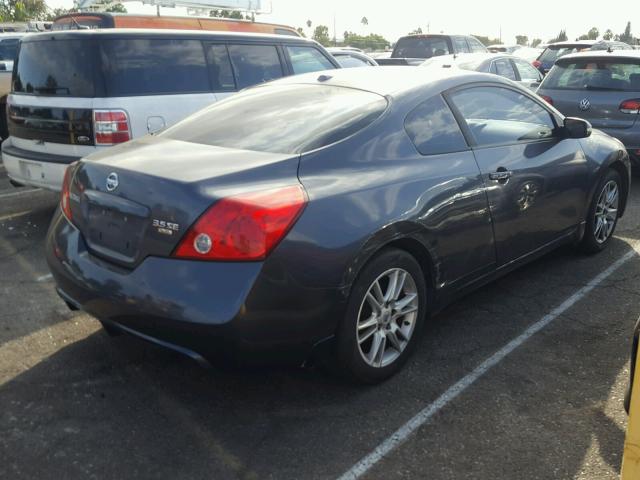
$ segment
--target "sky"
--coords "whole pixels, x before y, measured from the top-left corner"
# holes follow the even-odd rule
[[[498,0],[395,0],[391,2],[356,0],[263,0],[263,8],[271,13],[259,15],[256,20],[288,24],[295,27],[303,27],[307,33],[306,21],[311,20],[314,26],[321,24],[327,25],[333,37],[334,21],[338,39],[346,29],[360,34],[379,33],[392,42],[401,36],[419,27],[424,31],[466,34],[477,34],[498,38],[502,32],[503,43],[515,43],[515,36],[521,34],[546,41],[556,36],[561,29],[566,29],[570,39],[576,38],[595,26],[603,33],[608,27],[615,33],[623,33],[628,20],[632,22],[632,33],[640,37],[640,0],[624,0],[613,3],[613,9],[593,0],[593,7],[588,6],[590,2],[571,0],[502,1]],[[155,13],[155,7],[136,2],[123,3],[130,13]],[[62,7],[69,8],[73,6],[73,0],[45,0],[51,8]],[[185,11],[180,9],[163,8],[161,12],[168,15]],[[360,21],[365,16],[368,20],[368,26],[363,26]]]

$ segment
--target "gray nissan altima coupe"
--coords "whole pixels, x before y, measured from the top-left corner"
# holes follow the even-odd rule
[[[298,76],[255,87],[197,113],[161,133],[111,148],[72,165],[67,170],[60,206],[50,226],[45,250],[60,295],[72,309],[82,309],[98,318],[109,332],[124,331],[200,359],[271,359],[299,361],[320,357],[356,381],[374,383],[396,373],[414,350],[427,318],[458,296],[563,244],[572,243],[593,254],[607,247],[626,204],[631,177],[628,155],[621,142],[595,130],[585,120],[566,118],[534,94],[503,78],[487,74],[384,67],[373,69],[349,69]]]

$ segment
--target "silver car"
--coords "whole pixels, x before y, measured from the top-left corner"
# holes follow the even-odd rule
[[[593,126],[617,138],[625,144],[637,172],[640,165],[640,92],[640,50],[618,50],[613,52],[602,51],[592,51],[568,55],[558,60],[536,92],[566,116],[576,116],[589,120]]]

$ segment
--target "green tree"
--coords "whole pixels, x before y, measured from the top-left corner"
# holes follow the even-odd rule
[[[421,27],[418,27],[418,28],[410,32],[409,31],[409,35],[416,35],[423,34]]]
[[[607,29],[603,35],[603,39],[609,41],[613,39],[614,35],[614,34],[611,29]]]
[[[0,21],[11,22],[24,22],[30,20],[44,20],[50,17],[49,9],[43,0],[0,0]]]
[[[631,44],[635,43],[634,38],[631,32],[631,22],[628,22],[625,29],[624,33],[619,36],[620,41],[630,44]]]
[[[306,36],[302,27],[298,27],[296,30],[301,37],[306,37]]]
[[[528,43],[528,36],[526,35],[517,35],[516,37],[516,41],[517,45],[526,46]]]
[[[119,13],[127,13],[127,10],[125,6],[119,3],[118,3],[109,7],[105,10],[106,12]]]
[[[558,42],[567,41],[568,39],[566,32],[564,29],[560,31],[557,37],[550,40],[549,39],[549,43],[553,43]]]
[[[323,25],[319,25],[315,27],[312,38],[316,41],[324,46],[328,46],[332,43],[329,35],[329,30],[327,26]]]
[[[491,45],[500,44],[502,43],[500,39],[494,38],[493,39],[487,36],[477,35],[473,35],[476,39],[480,41],[483,45],[487,46]]]
[[[210,10],[210,17],[214,17],[234,19],[239,19],[241,20],[246,18],[240,11],[234,10],[231,11],[227,10],[216,10]]]
[[[597,37],[598,39],[600,33],[598,28],[594,27],[592,27],[587,34],[589,40],[597,40]]]
[[[543,41],[539,38],[536,38],[532,40],[530,45],[534,48],[538,47],[542,42]]]
[[[370,34],[366,36],[362,36],[352,32],[344,32],[344,45],[367,50],[380,50],[389,48],[390,42],[382,36],[378,34]]]

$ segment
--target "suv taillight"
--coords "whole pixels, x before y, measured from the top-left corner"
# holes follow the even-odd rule
[[[640,99],[631,99],[623,101],[620,105],[619,108],[622,113],[629,114],[640,114]]]
[[[540,95],[541,98],[546,102],[551,105],[554,105],[553,99],[549,96],[545,95]]]
[[[300,184],[276,189],[237,195],[221,199],[206,211],[185,234],[173,254],[174,257],[189,259],[233,261],[252,261],[263,260],[277,245],[284,237],[302,213],[307,201],[306,193]]]
[[[69,221],[72,221],[72,214],[70,204],[70,193],[71,183],[73,176],[73,167],[75,166],[75,162],[66,168],[62,185],[60,206],[62,211]]]
[[[112,145],[126,142],[131,139],[131,132],[128,117],[126,112],[122,110],[94,110],[93,114],[95,138],[96,145]]]
[[[538,60],[536,60],[532,62],[532,65],[536,68],[541,68],[539,67],[543,64]]]

